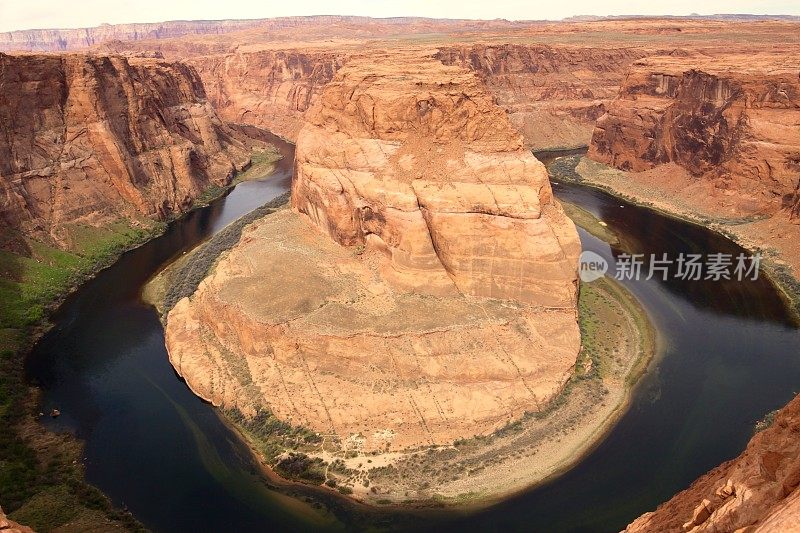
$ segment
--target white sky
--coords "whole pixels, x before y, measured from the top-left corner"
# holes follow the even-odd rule
[[[626,14],[671,15],[736,13],[800,15],[800,0],[675,0],[660,3],[625,0],[484,0],[211,0],[87,0],[78,1],[60,0],[0,0],[0,31],[37,28],[62,28],[96,26],[102,23],[153,22],[169,20],[185,20],[239,18],[262,18],[283,16],[332,14],[380,17],[399,16],[413,16],[486,19],[503,18],[514,20],[541,19],[558,19],[574,15],[613,15]]]

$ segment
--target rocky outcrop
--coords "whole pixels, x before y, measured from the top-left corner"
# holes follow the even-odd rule
[[[782,209],[796,209],[800,150],[800,70],[784,57],[763,54],[744,56],[732,55],[715,59],[704,57],[681,58],[653,57],[636,62],[627,76],[618,96],[608,107],[608,113],[598,120],[588,157],[624,170],[637,172],[668,164],[678,165],[690,175],[685,193],[712,205],[711,210],[735,216],[770,214]],[[667,183],[680,173],[664,176]]]
[[[465,45],[440,47],[434,56],[447,65],[457,65],[474,71],[509,115],[513,125],[522,132],[525,146],[534,150],[588,145],[596,118],[604,113],[606,103],[614,97],[630,63],[646,54],[645,50],[630,48],[599,48],[534,45]],[[148,43],[108,43],[102,47],[115,53],[142,53],[148,49],[156,50],[166,57],[184,60],[195,66],[202,78],[210,100],[224,119],[264,127],[294,141],[303,122],[303,114],[316,100],[335,73],[358,49],[352,46],[332,47],[314,43],[302,47],[250,42],[237,47],[186,38]],[[232,39],[244,37],[237,34]]]
[[[572,308],[576,300],[575,261],[581,247],[573,226],[553,199],[545,167],[523,147],[522,138],[473,74],[459,67],[448,67],[414,53],[352,59],[326,87],[316,108],[310,113],[298,139],[292,205],[343,246],[361,244],[386,252],[390,267],[387,273],[399,284],[437,294],[465,294],[515,300],[523,303]]]
[[[223,185],[249,161],[249,139],[222,123],[207,100],[200,78],[190,66],[157,60],[83,55],[0,55],[0,218],[4,225],[27,235],[64,244],[66,226],[77,223],[96,225],[122,218],[148,217],[162,219],[185,210],[200,193],[212,185]]]
[[[589,142],[596,119],[604,113],[606,104],[616,96],[625,73],[633,61],[647,55],[648,50],[640,48],[602,48],[506,44],[478,44],[470,45],[442,47],[436,56],[447,65],[460,65],[476,72],[500,104],[507,111],[514,126],[522,132],[527,147],[535,150],[586,146]]]
[[[298,138],[292,204],[296,210],[269,215],[244,231],[240,243],[224,256],[194,294],[180,301],[167,316],[166,340],[172,364],[197,394],[217,405],[240,410],[248,416],[267,410],[283,420],[330,437],[330,445],[362,454],[444,444],[493,431],[529,410],[543,408],[561,389],[572,373],[581,339],[576,321],[576,268],[580,245],[575,228],[554,200],[545,169],[522,145],[522,139],[471,71],[446,65],[421,52],[392,52],[350,58],[321,94]]]
[[[33,533],[33,531],[30,527],[23,526],[7,518],[1,507],[0,510],[0,532],[5,533]]]
[[[740,456],[721,465],[697,480],[687,489],[660,506],[653,512],[645,514],[628,526],[626,532],[718,532],[749,531],[753,532],[796,531],[800,520],[800,397],[794,399],[776,415],[770,427],[756,434]]]

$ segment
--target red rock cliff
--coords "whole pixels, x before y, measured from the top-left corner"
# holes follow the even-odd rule
[[[648,53],[645,49],[625,48],[601,48],[505,44],[489,45],[441,47],[437,56],[444,64],[464,66],[476,72],[497,99],[498,103],[506,109],[512,122],[524,135],[526,146],[533,149],[584,146],[588,144],[595,120],[605,112],[605,105],[615,97],[627,69],[632,62]]]
[[[789,58],[763,55],[732,56],[714,59],[704,57],[686,58],[654,57],[636,62],[627,76],[618,96],[608,107],[608,113],[599,120],[593,135],[589,157],[621,169],[639,172],[672,162],[688,172],[694,182],[701,184],[703,196],[737,214],[773,213],[781,209],[798,209],[798,177],[800,169],[800,69]]]
[[[296,139],[301,125],[303,115],[343,63],[345,56],[331,50],[261,49],[245,49],[228,54],[195,57],[189,61],[198,71],[204,82],[209,99],[221,117],[229,121],[246,123],[266,128],[275,133],[292,140]]]
[[[156,60],[80,55],[0,55],[0,222],[27,235],[60,241],[63,225],[77,222],[95,224],[124,217],[133,218],[139,216],[162,218],[186,209],[197,195],[210,186],[226,184],[235,171],[248,161],[248,152],[241,136],[220,120],[208,102],[200,79],[190,66]]]
[[[687,489],[660,506],[653,512],[643,515],[627,527],[626,532],[730,532],[737,531],[760,532],[784,532],[797,531],[800,523],[800,415],[800,395],[778,413],[770,427],[754,436],[743,453],[738,457],[721,465],[698,479]]]

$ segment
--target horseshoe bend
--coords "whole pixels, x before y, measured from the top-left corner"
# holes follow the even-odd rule
[[[282,475],[313,481],[314,460],[327,467],[328,477],[361,499],[407,501],[410,489],[418,500],[481,491],[469,501],[491,499],[543,479],[591,441],[590,433],[607,422],[608,412],[586,419],[573,447],[547,451],[529,467],[502,481],[493,474],[462,481],[441,481],[432,491],[420,486],[428,476],[422,473],[399,481],[386,472],[429,452],[432,464],[451,467],[496,445],[491,438],[462,452],[455,444],[494,436],[510,425],[548,410],[575,373],[581,342],[577,312],[577,263],[581,245],[575,228],[553,196],[546,169],[523,145],[521,137],[472,72],[458,66],[446,66],[424,51],[392,52],[351,58],[324,90],[298,135],[291,205],[246,226],[238,243],[220,259],[192,295],[181,299],[166,316],[166,341],[172,364],[196,394],[231,413],[262,447],[251,422],[268,417],[301,429],[306,437],[266,460]],[[634,333],[626,364],[640,356]],[[520,466],[519,459],[501,461],[501,470]],[[547,421],[538,423],[537,431],[555,431]],[[309,468],[292,474],[297,462]],[[541,448],[532,445],[529,459]]]
[[[800,15],[579,16],[562,20],[522,20],[575,6],[482,4],[487,20],[332,15],[94,25],[81,8],[41,10],[42,0],[0,12],[0,282],[0,531],[407,531],[795,531],[800,513],[800,356],[800,183]],[[274,6],[244,10],[234,1],[218,7],[228,16],[273,16]],[[142,1],[136,9],[162,21],[173,4]],[[91,7],[99,16],[134,17],[114,2]],[[203,2],[184,5],[171,18],[201,17]],[[466,1],[450,10],[466,17],[476,6]],[[300,14],[310,0],[285,7]]]

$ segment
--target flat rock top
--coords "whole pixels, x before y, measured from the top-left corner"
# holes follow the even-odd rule
[[[510,124],[505,112],[494,101],[474,72],[458,66],[448,66],[434,58],[436,50],[416,50],[375,51],[350,57],[334,78],[326,87],[318,103],[307,115],[307,121],[330,131],[342,131],[353,137],[402,142],[411,145],[424,137],[423,147],[429,147],[431,143],[444,144],[458,143],[476,152],[513,152],[522,149],[522,137]]]
[[[747,52],[737,52],[720,55],[693,54],[686,56],[679,55],[673,56],[656,55],[637,60],[633,65],[640,69],[651,69],[655,72],[678,75],[693,69],[704,71],[710,74],[736,76],[768,76],[791,75],[797,77],[800,72],[800,55],[796,53],[769,53],[761,51]]]
[[[430,297],[396,290],[379,275],[378,258],[372,254],[358,255],[354,249],[341,247],[303,222],[297,214],[285,210],[265,218],[249,227],[245,232],[240,243],[220,264],[208,282],[212,284],[219,300],[233,306],[260,322],[274,324],[292,321],[303,323],[305,327],[337,333],[369,333],[387,335],[411,332],[422,333],[451,327],[491,322],[506,322],[519,312],[519,307],[511,302],[462,296]]]

